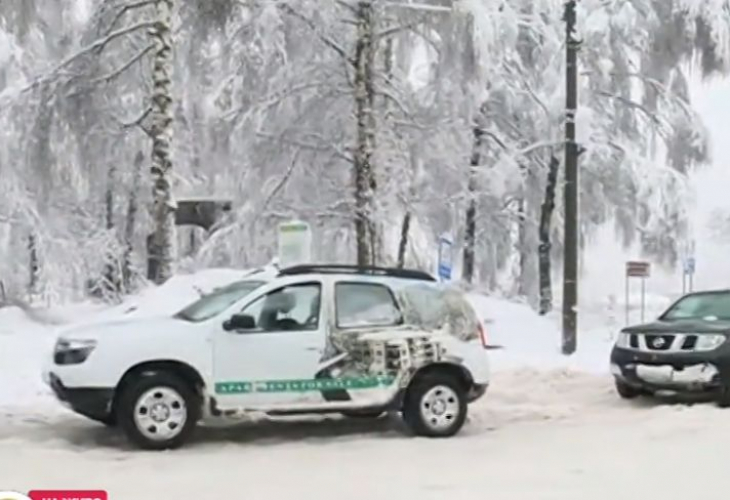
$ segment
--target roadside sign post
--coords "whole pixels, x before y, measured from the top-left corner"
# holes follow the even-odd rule
[[[683,261],[683,277],[682,284],[683,294],[689,292],[693,292],[693,277],[695,273],[696,267],[696,260],[694,256],[688,256]]]
[[[439,237],[438,244],[438,275],[441,282],[449,281],[451,279],[453,266],[453,238],[447,234],[443,234]]]
[[[650,277],[650,263],[642,261],[626,261],[625,282],[625,298],[626,320],[627,327],[629,323],[629,316],[630,306],[629,302],[630,288],[630,278],[639,278],[641,281],[641,321],[643,322],[645,318],[645,296],[646,292],[645,283],[647,278]]]
[[[312,238],[311,229],[308,223],[301,221],[289,221],[280,224],[278,228],[278,258],[280,267],[284,267],[302,264],[311,263],[311,252]]]

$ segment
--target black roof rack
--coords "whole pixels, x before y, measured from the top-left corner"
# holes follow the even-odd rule
[[[279,276],[286,276],[317,273],[320,274],[347,274],[376,275],[407,279],[427,281],[437,281],[434,277],[428,273],[418,270],[367,266],[328,264],[307,264],[288,267],[280,270]]]

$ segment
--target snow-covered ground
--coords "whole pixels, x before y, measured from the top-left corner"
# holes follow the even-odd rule
[[[462,434],[448,441],[406,437],[393,417],[370,423],[334,418],[281,419],[229,429],[201,429],[189,447],[168,453],[144,453],[131,449],[119,434],[67,412],[56,403],[39,379],[40,364],[56,333],[70,321],[97,321],[120,315],[149,315],[172,312],[196,297],[198,289],[206,291],[241,276],[238,271],[212,270],[189,276],[181,276],[160,288],[148,290],[115,308],[105,309],[86,304],[30,315],[19,308],[0,308],[0,488],[24,491],[36,488],[107,489],[112,500],[244,496],[265,499],[303,498],[336,499],[398,498],[403,499],[483,498],[531,500],[548,499],[686,498],[700,490],[709,499],[722,498],[722,452],[730,443],[730,433],[722,431],[729,414],[710,405],[688,406],[647,401],[626,403],[614,395],[607,362],[613,336],[623,320],[621,305],[599,304],[584,311],[578,353],[569,359],[559,354],[560,334],[556,317],[539,317],[525,305],[475,294],[470,298],[486,322],[491,342],[505,347],[491,352],[496,374],[487,397],[471,406],[469,421]],[[649,301],[655,309],[666,305],[661,297]]]

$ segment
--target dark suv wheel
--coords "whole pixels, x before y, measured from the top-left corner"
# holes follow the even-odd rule
[[[615,384],[616,390],[621,398],[626,399],[633,399],[641,395],[642,391],[639,389],[635,388],[620,380],[616,379]]]

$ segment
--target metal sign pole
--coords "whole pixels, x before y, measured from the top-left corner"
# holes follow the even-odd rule
[[[630,306],[629,302],[630,282],[631,278],[641,278],[641,321],[645,321],[646,295],[646,279],[651,275],[651,267],[649,262],[641,261],[628,261],[626,265],[625,275],[626,279],[625,285],[626,309],[626,324],[629,325],[629,316]]]
[[[628,326],[629,324],[629,278],[628,274],[626,274],[625,281],[625,325]]]
[[[646,278],[642,277],[641,280],[641,322],[643,323],[645,320],[645,286]]]

